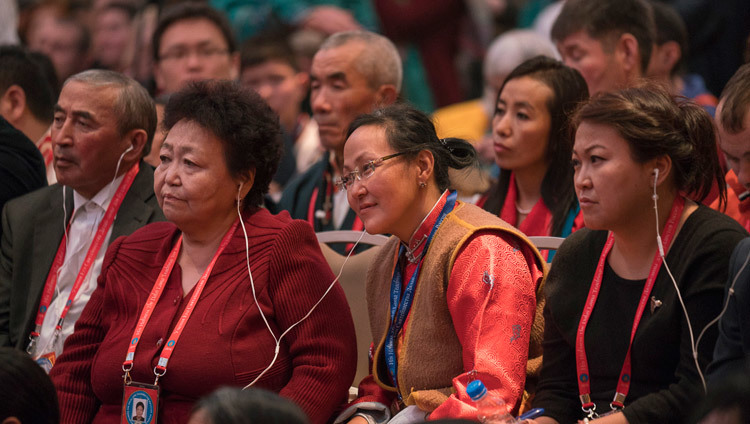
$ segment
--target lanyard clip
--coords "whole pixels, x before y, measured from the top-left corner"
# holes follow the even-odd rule
[[[132,370],[133,366],[132,362],[130,363],[125,363],[122,365],[122,369],[124,373],[123,377],[125,385],[129,385],[132,381],[132,379],[129,374],[130,370]]]
[[[29,337],[30,341],[27,346],[26,351],[29,355],[33,356],[35,352],[36,348],[37,340],[38,336],[36,336],[30,335]]]
[[[626,398],[626,394],[618,392],[616,392],[612,402],[610,403],[610,407],[613,411],[618,412],[622,409],[624,408],[624,403]]]
[[[588,419],[592,420],[598,417],[595,411],[596,409],[596,404],[591,401],[589,394],[580,394],[579,398],[582,404],[581,410],[586,414]]]
[[[596,406],[597,405],[592,405],[590,408],[582,407],[583,412],[586,413],[586,419],[589,420],[593,420],[597,418],[598,418],[598,414],[595,412]]]
[[[166,374],[166,367],[159,365],[158,365],[154,367],[154,373],[156,377],[155,379],[154,386],[158,385],[158,382],[161,377]],[[160,357],[160,363],[162,358],[161,359]]]

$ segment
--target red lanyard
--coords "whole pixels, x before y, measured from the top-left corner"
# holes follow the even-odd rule
[[[321,218],[321,225],[326,226],[332,219],[332,194],[336,191],[333,184],[332,184],[330,175],[327,170],[324,175],[326,182],[326,198],[324,199],[323,210],[325,213],[325,217]],[[316,216],[315,217],[317,199],[319,191],[319,187],[315,187],[312,193],[308,207],[307,222],[316,230],[315,224]],[[364,224],[358,216],[355,216],[352,226],[352,231],[362,231],[364,228]],[[354,246],[353,242],[346,245],[345,250],[348,253]]]
[[[113,223],[117,213],[139,170],[137,162],[125,175],[114,195],[96,232],[82,264],[54,332],[60,332],[65,318],[82,285],[95,261],[107,234]],[[63,237],[46,280],[35,323],[35,327],[30,336],[30,342],[27,350],[32,355],[37,340],[40,334],[46,313],[52,301],[57,284],[58,272],[64,261],[66,253],[66,238]]]
[[[579,324],[576,337],[576,364],[580,399],[584,410],[592,416],[595,405],[590,398],[590,377],[585,348],[584,339],[586,327],[595,305],[601,287],[604,268],[607,257],[614,243],[614,236],[610,233],[600,257]],[[611,405],[612,409],[624,407],[624,402],[629,390],[631,375],[631,350],[634,337],[662,263],[658,248],[657,250],[647,280],[642,292],[631,331],[630,340],[628,348],[618,381],[616,392]],[[669,218],[664,229],[663,245],[668,249],[675,234],[684,207],[685,201],[683,197],[678,195],[673,202]]]
[[[154,369],[157,384],[159,378],[165,374],[168,361],[183,330],[194,309],[211,273],[213,267],[218,258],[229,243],[240,221],[236,221],[223,237],[217,251],[194,288],[194,292],[162,351],[157,365]],[[179,254],[183,236],[180,236],[168,257],[148,297],[140,316],[135,329],[122,366],[126,374],[124,379],[129,380],[129,372],[133,366],[134,354],[143,332],[157,303],[161,296]]]

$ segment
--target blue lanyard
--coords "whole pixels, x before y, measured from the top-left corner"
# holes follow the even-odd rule
[[[404,290],[403,300],[401,298],[402,280],[403,278],[400,266],[395,267],[394,273],[391,284],[390,297],[390,312],[391,324],[388,331],[385,342],[385,354],[387,366],[395,387],[398,387],[397,376],[397,364],[395,348],[396,343],[396,339],[404,324],[411,307],[421,266],[424,256],[423,256]],[[454,191],[447,196],[446,202],[439,215],[428,237],[425,242],[423,249],[426,252],[435,233],[444,219],[454,208],[456,203],[457,193]],[[402,245],[399,250],[399,259],[404,252],[405,247]],[[401,396],[399,392],[399,400]]]

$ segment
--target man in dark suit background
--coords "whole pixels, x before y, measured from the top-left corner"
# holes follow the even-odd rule
[[[127,235],[146,224],[164,219],[153,192],[153,169],[140,159],[149,152],[156,125],[156,115],[153,102],[144,88],[132,79],[111,71],[91,70],[70,77],[63,86],[55,111],[51,132],[54,156],[54,167],[59,183],[7,202],[2,214],[3,233],[0,245],[0,345],[26,349],[39,364],[49,369],[61,352],[64,340],[72,333],[74,324],[94,289],[107,246],[119,236]],[[57,324],[70,300],[70,307],[61,326]],[[75,281],[80,287],[75,296],[70,296]],[[101,248],[96,248],[96,239],[101,239]]]

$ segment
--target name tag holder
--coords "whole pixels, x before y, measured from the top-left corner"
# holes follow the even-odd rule
[[[133,368],[134,355],[146,325],[160,298],[179,255],[183,236],[179,237],[168,257],[148,297],[137,323],[128,348],[125,360],[122,365],[124,385],[121,424],[133,424],[138,423],[155,424],[158,413],[158,404],[160,389],[158,385],[159,379],[165,375],[168,362],[205,286],[213,268],[218,258],[231,240],[240,222],[236,220],[224,236],[217,251],[194,288],[193,293],[161,353],[157,364],[154,368],[155,379],[153,384],[132,381],[130,373]],[[141,403],[145,410],[139,411],[145,414],[146,409],[151,412],[148,421],[144,415],[139,415],[137,409]]]
[[[157,384],[150,384],[135,382],[129,379],[129,372],[126,371],[122,407],[122,411],[120,424],[157,424],[157,418],[158,404],[160,388]]]

